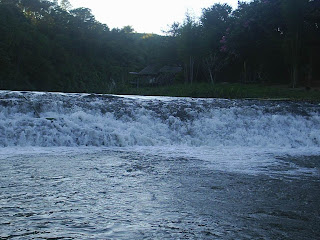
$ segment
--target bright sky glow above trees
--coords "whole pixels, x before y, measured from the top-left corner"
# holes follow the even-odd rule
[[[200,16],[203,8],[209,7],[216,3],[227,3],[234,8],[236,8],[238,0],[160,0],[118,0],[114,1],[106,0],[70,0],[70,2],[74,8],[81,7],[86,7],[91,9],[97,20],[108,25],[111,28],[121,28],[124,26],[130,25],[138,32],[154,33],[161,34],[163,30],[168,30],[169,26],[174,22],[182,22],[185,17],[186,12],[196,17]]]

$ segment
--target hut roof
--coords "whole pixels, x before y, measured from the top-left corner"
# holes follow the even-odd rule
[[[142,75],[157,75],[159,71],[159,67],[158,67],[155,65],[150,65],[146,67],[137,74]]]

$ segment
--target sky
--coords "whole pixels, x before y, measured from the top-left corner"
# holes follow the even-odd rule
[[[234,8],[236,8],[238,0],[69,0],[73,7],[74,8],[83,7],[90,8],[93,14],[99,22],[106,24],[110,29],[115,28],[121,28],[128,25],[132,26],[136,32],[143,33],[150,33],[163,34],[162,30],[165,31],[175,22],[183,22],[184,19],[187,12],[196,18],[200,16],[203,8],[207,8],[216,3],[227,3]]]

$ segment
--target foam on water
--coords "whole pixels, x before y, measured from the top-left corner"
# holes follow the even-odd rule
[[[276,101],[205,99],[53,93],[0,91],[0,208],[2,216],[0,220],[0,238],[19,238],[50,239],[55,238],[82,239],[89,236],[95,239],[210,239],[214,238],[237,239],[314,239],[319,235],[318,224],[320,165],[320,106],[316,104]]]
[[[22,92],[1,91],[0,96],[0,147],[29,146],[51,147],[56,146],[113,146],[117,147],[140,146],[195,146],[224,147],[228,146],[251,147],[270,147],[301,148],[309,147],[318,148],[320,144],[320,106],[306,103],[240,100],[204,99],[156,97],[115,96],[107,95]]]

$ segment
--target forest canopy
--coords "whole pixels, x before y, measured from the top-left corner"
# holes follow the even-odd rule
[[[89,8],[72,8],[68,1],[54,1],[32,0],[0,0],[0,89],[78,92],[112,92],[114,88],[119,88],[129,85],[133,77],[128,73],[142,70],[145,66],[156,65],[163,66],[167,65],[183,67],[183,73],[175,77],[175,81],[190,84],[197,82],[230,82],[274,84],[286,84],[290,87],[319,85],[320,75],[320,0],[255,0],[248,3],[239,1],[238,8],[234,10],[226,4],[216,4],[203,10],[199,20],[187,14],[183,23],[173,23],[169,31],[162,36],[135,32],[132,26],[127,26],[121,29],[112,29],[96,20]]]

